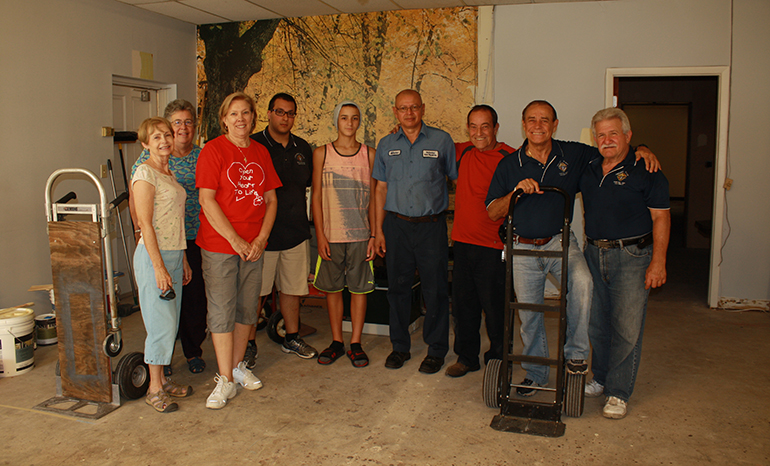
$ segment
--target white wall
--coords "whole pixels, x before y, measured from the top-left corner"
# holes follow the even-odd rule
[[[86,168],[98,174],[100,165],[113,155],[113,138],[101,138],[100,127],[112,125],[112,74],[132,76],[132,49],[154,54],[154,80],[178,85],[178,96],[194,101],[196,89],[195,60],[196,33],[193,25],[146,12],[117,2],[97,0],[27,0],[3,2],[0,18],[0,56],[3,62],[0,77],[0,127],[4,133],[0,141],[0,279],[0,308],[35,300],[38,314],[51,308],[44,294],[26,292],[31,285],[52,283],[44,201],[45,183],[49,175],[58,168]],[[87,185],[76,184],[79,197],[93,199]],[[69,185],[55,191],[54,197],[61,196],[71,189]]]
[[[766,0],[735,0],[734,15],[734,42],[732,70],[730,130],[728,152],[728,177],[735,180],[730,191],[726,194],[727,217],[731,231],[723,251],[721,297],[755,300],[770,300],[770,198],[770,112],[770,54],[767,49],[770,44],[770,3]]]
[[[499,138],[516,147],[522,140],[520,128],[521,110],[532,99],[550,100],[557,110],[560,122],[556,138],[578,141],[582,128],[588,127],[593,113],[604,106],[605,69],[611,67],[730,66],[731,4],[730,0],[624,0],[603,2],[587,2],[498,6],[495,10],[495,106],[500,115],[501,127]],[[724,250],[719,296],[765,300],[770,299],[770,245],[766,240],[770,219],[770,184],[763,180],[770,169],[768,123],[769,92],[766,83],[770,70],[770,58],[766,50],[770,35],[765,25],[770,19],[770,3],[762,0],[735,0],[735,30],[730,137],[730,177],[735,179],[734,189],[728,193],[728,213],[732,231]]]

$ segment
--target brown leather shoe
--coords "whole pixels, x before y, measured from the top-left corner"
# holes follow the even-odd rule
[[[447,376],[454,377],[461,377],[465,375],[469,372],[478,371],[480,368],[480,366],[474,367],[470,367],[460,362],[456,362],[456,363],[448,367],[445,372]]]

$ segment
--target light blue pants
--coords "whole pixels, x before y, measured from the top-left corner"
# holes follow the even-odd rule
[[[160,250],[166,268],[173,279],[176,298],[169,301],[160,299],[161,290],[157,286],[153,266],[144,244],[137,244],[134,256],[134,271],[138,288],[141,312],[147,335],[145,342],[144,360],[146,364],[159,365],[166,365],[170,364],[180,319],[183,281],[183,250]]]

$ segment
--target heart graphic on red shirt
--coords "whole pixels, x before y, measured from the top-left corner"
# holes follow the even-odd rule
[[[226,172],[229,180],[234,186],[236,203],[250,196],[254,196],[254,205],[259,206],[264,202],[263,198],[258,192],[257,187],[263,184],[265,180],[265,173],[261,166],[255,162],[251,162],[245,165],[240,162],[233,162]]]

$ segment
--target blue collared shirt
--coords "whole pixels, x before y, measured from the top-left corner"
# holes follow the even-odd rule
[[[526,154],[527,140],[515,154],[503,159],[499,164],[492,179],[486,201],[487,208],[494,199],[503,197],[512,191],[520,181],[530,178],[536,180],[540,185],[561,188],[571,196],[570,221],[573,215],[574,198],[579,189],[578,183],[590,160],[599,154],[598,149],[581,143],[553,140],[551,152],[545,165]],[[564,215],[564,202],[561,194],[550,192],[542,194],[522,195],[514,210],[513,226],[516,234],[526,238],[545,238],[557,235],[562,230]]]
[[[604,175],[602,166],[603,156],[594,158],[580,181],[580,186],[585,207],[585,231],[588,238],[614,240],[642,236],[652,231],[652,221],[649,209],[658,209],[665,210],[670,208],[669,185],[662,171],[651,173],[646,170],[644,161],[636,161],[635,150],[630,150],[625,159]]]
[[[439,214],[448,208],[448,196],[447,177],[453,180],[457,178],[457,169],[455,161],[455,146],[449,134],[444,131],[427,125],[423,123],[416,141],[412,144],[402,130],[381,139],[377,147],[373,171],[374,179],[388,183],[385,210],[412,217]]]

